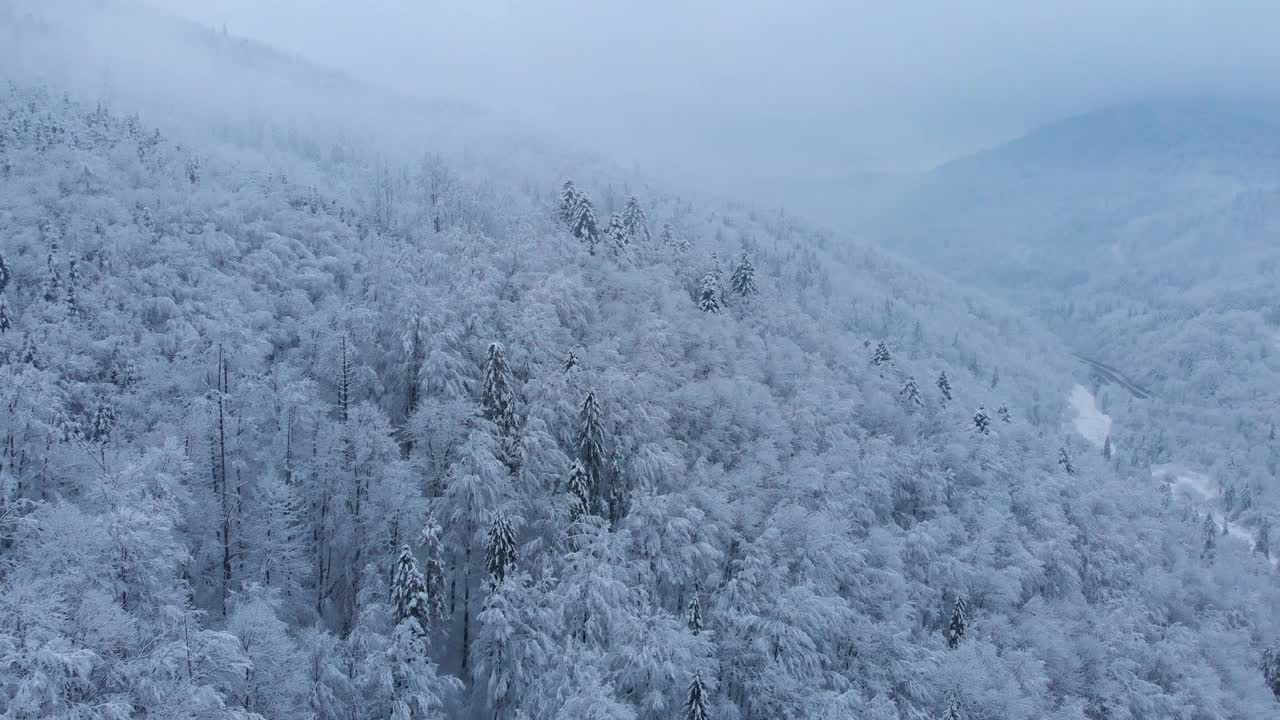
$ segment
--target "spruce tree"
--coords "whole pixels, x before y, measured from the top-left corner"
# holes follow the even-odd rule
[[[579,191],[575,195],[572,213],[569,223],[571,232],[573,236],[586,243],[591,254],[595,254],[599,239],[599,231],[595,211],[589,198]]]
[[[72,317],[79,317],[81,310],[77,296],[77,286],[79,282],[79,274],[76,260],[72,259],[69,263],[68,277],[65,287],[66,290],[65,297],[68,315]]]
[[[899,393],[908,406],[915,407],[923,406],[923,401],[920,393],[919,388],[914,376],[909,376],[903,386]]]
[[[394,619],[397,624],[407,619],[415,621],[419,628],[424,630],[428,625],[429,614],[431,605],[423,577],[417,566],[416,561],[408,545],[402,545],[393,575],[391,586],[391,598],[394,611]]]
[[[967,624],[967,603],[963,596],[957,596],[953,607],[953,611],[949,625],[946,634],[947,643],[949,648],[956,648],[965,635]]]
[[[627,201],[623,215],[624,226],[629,238],[637,242],[647,243],[651,240],[650,232],[645,214],[636,197],[630,196]]]
[[[711,270],[704,275],[701,282],[699,294],[699,308],[705,313],[718,313],[721,309],[721,298],[718,275],[715,271]]]
[[[577,440],[577,459],[583,469],[588,490],[588,501],[585,511],[595,514],[601,514],[604,498],[604,482],[606,467],[603,426],[600,408],[593,390],[587,393],[579,413],[579,424]]]
[[[673,229],[670,223],[665,223],[660,231],[659,242],[665,248],[676,249],[676,241],[675,241]]]
[[[1277,701],[1280,701],[1280,652],[1273,648],[1268,648],[1263,652],[1261,669],[1266,685],[1272,692]]]
[[[110,434],[116,418],[116,413],[114,407],[108,400],[100,399],[96,405],[91,419],[89,431],[89,439],[94,442],[104,444],[109,440]]]
[[[1008,424],[1012,422],[1010,410],[1008,408],[1006,404],[1002,403],[997,410],[997,414],[999,418],[1003,423]]]
[[[1074,475],[1074,467],[1067,449],[1065,446],[1061,446],[1059,452],[1058,463],[1068,475]]]
[[[589,514],[591,510],[591,501],[592,495],[589,478],[586,470],[580,460],[575,460],[571,468],[567,483],[567,489],[570,496],[570,509],[571,519],[576,519],[585,514]]]
[[[747,253],[743,252],[731,276],[731,290],[740,297],[747,298],[754,296],[758,291],[754,278],[755,271]]]
[[[878,367],[892,363],[892,356],[885,342],[883,340],[878,343],[871,360],[871,364]]]
[[[567,373],[575,368],[579,366],[579,359],[575,351],[570,350],[566,358],[563,363],[562,368],[565,373]]]
[[[703,621],[699,598],[696,591],[688,603],[687,616],[687,625],[691,633],[696,636],[699,635],[703,627]]]
[[[0,293],[3,293],[11,279],[12,275],[11,271],[5,261],[3,255],[0,255]]]
[[[12,324],[8,314],[6,302],[0,297],[0,334],[2,334],[11,328]]]
[[[563,223],[571,224],[575,216],[576,205],[578,196],[578,192],[574,183],[572,180],[566,180],[562,187],[560,202],[558,209],[558,216]]]
[[[57,255],[58,250],[56,241],[51,247],[47,257],[47,268],[46,277],[43,290],[43,297],[46,302],[52,303],[58,301],[61,296],[61,276],[57,266],[58,262]]]
[[[689,688],[688,697],[685,708],[685,720],[705,720],[709,717],[707,705],[707,692],[700,675],[695,674]]]
[[[998,368],[993,368],[992,376],[990,382],[990,389],[995,390],[998,385],[1000,380]]]
[[[484,417],[495,425],[504,436],[509,437],[514,433],[516,423],[514,394],[511,388],[510,372],[502,345],[494,341],[489,346],[486,358],[482,365],[482,376],[481,402]]]
[[[1109,433],[1105,438],[1102,450],[1102,457],[1109,462],[1113,459],[1113,451]]]
[[[1207,558],[1212,558],[1215,552],[1218,532],[1217,524],[1211,512],[1206,514],[1202,528],[1203,542],[1202,557]]]
[[[516,545],[514,531],[510,520],[506,513],[500,511],[495,514],[489,526],[486,548],[486,567],[489,573],[491,586],[496,588],[508,574],[516,559]]]
[[[445,578],[444,567],[445,552],[441,538],[443,531],[440,525],[430,518],[419,534],[418,543],[423,560],[422,572],[427,600],[428,618],[439,622],[445,615],[445,600],[448,589]]]
[[[944,402],[952,400],[952,389],[945,370],[940,373],[936,384],[943,398]]]
[[[979,406],[974,416],[973,421],[976,431],[982,435],[986,435],[990,433],[990,420],[987,414],[984,406]]]
[[[618,212],[610,213],[604,234],[611,250],[618,256],[623,255],[627,250],[629,243],[629,236],[622,217]]]
[[[1240,492],[1238,501],[1240,511],[1246,511],[1252,508],[1252,496],[1251,483],[1245,482]]]
[[[1227,484],[1222,491],[1222,504],[1225,512],[1230,513],[1234,508],[1236,497],[1236,490],[1234,484]]]
[[[942,716],[942,720],[963,720],[960,707],[959,701],[954,698],[949,698],[947,704],[946,708]]]
[[[1257,531],[1254,546],[1254,551],[1263,554],[1268,560],[1270,557],[1269,519],[1263,518],[1260,522]]]

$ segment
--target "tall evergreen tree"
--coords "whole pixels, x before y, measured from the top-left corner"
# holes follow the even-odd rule
[[[589,497],[586,511],[592,514],[603,515],[602,511],[606,494],[605,481],[607,469],[604,448],[604,438],[602,414],[593,389],[585,397],[580,409],[577,442],[577,459],[584,471]]]
[[[1269,520],[1266,518],[1262,518],[1257,529],[1254,546],[1254,551],[1262,554],[1269,560],[1270,556]]]
[[[78,317],[81,313],[81,308],[77,296],[77,288],[80,278],[76,260],[72,259],[69,263],[68,276],[65,288],[65,298],[68,315],[72,317]]]
[[[755,272],[754,268],[747,253],[743,252],[731,276],[731,290],[740,297],[747,298],[754,296],[758,291],[754,278]]]
[[[408,545],[402,545],[396,564],[391,583],[391,597],[395,622],[399,623],[407,619],[412,619],[420,630],[424,630],[428,625],[430,615],[431,603],[423,576],[419,570],[415,559]]]
[[[485,418],[494,424],[503,435],[509,438],[514,432],[516,426],[514,393],[511,386],[510,373],[503,346],[499,343],[494,342],[489,345],[487,354],[482,366],[481,404]]]
[[[673,229],[670,223],[664,223],[659,236],[659,243],[664,247],[674,250],[676,249],[676,242]]]
[[[923,405],[923,401],[920,392],[919,388],[914,376],[908,376],[899,394],[900,396],[909,407],[918,407]]]
[[[947,643],[949,648],[956,648],[965,635],[967,627],[967,603],[963,596],[958,595],[953,606],[953,610],[951,618],[946,634]]]
[[[489,573],[491,586],[496,587],[501,584],[516,561],[516,545],[514,531],[510,519],[504,511],[495,513],[488,530],[486,549],[486,566]]]
[[[948,699],[946,707],[942,716],[942,720],[963,720],[959,701],[953,697]]]
[[[722,309],[721,296],[718,274],[715,270],[709,270],[703,277],[700,285],[699,296],[699,309],[707,313],[718,313]]]
[[[563,223],[571,224],[574,218],[577,204],[578,194],[577,188],[572,180],[566,180],[562,187],[560,202],[558,209],[558,216]]]
[[[618,212],[610,213],[604,234],[610,248],[614,254],[619,256],[625,253],[630,243],[630,238],[622,217]]]
[[[1277,701],[1280,702],[1280,652],[1273,648],[1268,648],[1263,652],[1261,669],[1266,685],[1272,692]]]
[[[0,298],[0,334],[4,333],[12,327],[12,323],[9,317],[6,303],[3,298]]]
[[[709,716],[707,704],[708,699],[706,688],[699,674],[695,675],[689,687],[688,696],[685,706],[685,720],[707,720]]]
[[[890,364],[892,363],[892,357],[886,343],[883,341],[879,341],[871,359],[871,364],[878,367]]]
[[[573,236],[586,243],[591,254],[595,254],[600,237],[595,211],[590,199],[579,190],[575,195],[572,213],[569,223],[571,232]]]
[[[1111,461],[1113,457],[1113,450],[1109,433],[1105,438],[1101,453],[1105,461]]]
[[[1001,403],[997,411],[997,415],[1002,422],[1009,425],[1012,422],[1010,410],[1005,403]]]
[[[1215,552],[1218,532],[1218,527],[1216,522],[1213,517],[1212,512],[1206,513],[1202,529],[1203,542],[1202,557],[1208,558],[1212,558]]]
[[[944,400],[943,402],[952,400],[952,388],[945,370],[940,373],[936,384]]]
[[[687,612],[687,625],[691,633],[696,636],[701,633],[703,626],[703,618],[698,594],[695,592],[689,602]]]
[[[571,468],[567,483],[567,489],[570,496],[570,508],[571,520],[591,512],[592,494],[589,477],[585,468],[580,460],[575,460]]]
[[[630,196],[627,201],[623,215],[623,221],[628,237],[635,242],[648,243],[651,238],[646,216],[636,197]]]
[[[58,247],[55,241],[51,246],[47,256],[46,273],[43,290],[43,297],[46,302],[53,303],[58,301],[62,294],[62,281],[58,265]]]
[[[441,526],[430,518],[419,534],[418,543],[423,560],[422,572],[429,620],[438,622],[445,617],[445,601],[448,590],[444,570],[445,551],[441,540],[443,532]]]
[[[12,277],[12,273],[5,261],[4,256],[0,254],[0,293],[3,293],[7,287]]]
[[[1221,500],[1223,508],[1226,513],[1232,513],[1236,502],[1236,489],[1234,484],[1227,483],[1223,489],[1221,495]]]
[[[579,366],[579,359],[575,351],[570,350],[562,365],[562,370],[567,373],[575,368]]]

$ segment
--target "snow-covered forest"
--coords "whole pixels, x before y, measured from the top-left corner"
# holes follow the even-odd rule
[[[1123,441],[1099,449],[1075,431],[1069,397],[1082,374],[1066,346],[1027,315],[858,241],[814,227],[784,212],[690,195],[602,160],[507,136],[407,129],[441,111],[381,99],[398,117],[361,136],[357,114],[291,118],[271,113],[270,94],[196,106],[154,84],[146,97],[116,67],[109,81],[34,61],[47,39],[93,27],[0,5],[0,22],[28,62],[0,75],[0,569],[0,718],[531,719],[969,718],[974,719],[1274,718],[1280,689],[1280,597],[1267,545],[1228,541],[1216,516],[1133,461]],[[224,34],[165,22],[165,48],[186,64],[263,77],[317,97],[349,82]]]

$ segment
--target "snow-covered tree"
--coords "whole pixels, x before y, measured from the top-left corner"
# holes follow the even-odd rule
[[[1273,694],[1277,702],[1280,702],[1280,650],[1273,648],[1266,648],[1263,653],[1261,667],[1264,681]]]
[[[734,293],[743,298],[753,297],[758,291],[755,280],[755,270],[748,255],[745,251],[741,256],[731,275],[731,288]]]
[[[1203,544],[1201,557],[1212,558],[1215,552],[1219,527],[1211,512],[1207,512],[1202,527]]]
[[[575,218],[577,207],[577,203],[579,195],[576,186],[572,180],[566,180],[562,187],[557,214],[561,221],[567,224],[571,224]]]
[[[630,243],[630,237],[623,219],[619,213],[613,212],[609,216],[604,233],[604,237],[613,253],[618,257],[626,253]]]
[[[580,361],[575,351],[570,350],[562,364],[562,368],[563,372],[567,373],[579,366]]]
[[[892,364],[892,357],[887,345],[884,341],[879,341],[876,347],[871,360],[871,364],[878,367],[886,365]]]
[[[650,242],[650,232],[645,214],[636,197],[632,196],[627,200],[623,216],[624,228],[629,239],[646,244]]]
[[[1058,456],[1058,463],[1068,475],[1074,475],[1075,471],[1070,455],[1066,446],[1060,446]]]
[[[600,515],[604,513],[608,490],[606,486],[607,470],[604,447],[604,436],[602,414],[593,389],[587,393],[579,409],[576,440],[577,462],[581,467],[588,493],[587,513]],[[574,484],[573,472],[569,483]]]
[[[12,278],[12,272],[7,264],[3,255],[0,255],[0,293],[4,292]]]
[[[986,411],[984,406],[979,406],[975,413],[973,420],[974,427],[977,432],[982,435],[986,435],[990,433],[990,419]]]
[[[430,519],[424,524],[417,541],[423,560],[422,566],[423,588],[426,594],[427,624],[444,619],[447,590],[444,561],[445,553],[441,540],[442,528],[434,519]]]
[[[394,622],[399,623],[407,619],[413,620],[420,629],[426,628],[430,615],[431,601],[428,595],[425,581],[409,546],[403,544],[400,549],[391,583],[391,599],[394,610]]]
[[[965,599],[962,595],[958,595],[955,600],[949,624],[946,633],[947,647],[956,648],[965,635],[967,627],[967,604]]]
[[[703,627],[703,620],[700,602],[696,591],[689,601],[687,612],[687,624],[688,628],[693,635],[699,635]]]
[[[1108,434],[1105,438],[1101,453],[1104,460],[1110,462],[1113,457],[1113,450],[1110,435]]]
[[[699,309],[707,313],[718,313],[722,308],[722,291],[720,285],[718,271],[713,269],[705,273],[700,283],[698,299]]]
[[[901,397],[908,407],[919,407],[923,405],[923,400],[917,383],[914,377],[909,375],[899,393],[900,398]]]
[[[579,190],[575,196],[572,213],[569,223],[570,231],[572,235],[587,244],[590,252],[594,254],[600,239],[600,233],[594,208],[589,198]]]
[[[700,675],[695,674],[689,686],[688,694],[685,706],[685,720],[708,720],[709,715],[707,691]]]
[[[510,519],[506,513],[500,511],[494,514],[487,532],[486,553],[486,566],[492,587],[499,586],[510,571],[516,560],[516,543],[514,530]]]
[[[7,305],[4,299],[0,297],[0,334],[2,334],[12,328],[12,322],[9,317]]]
[[[938,389],[944,401],[950,401],[952,398],[952,390],[950,382],[944,369],[940,374],[936,383]]]
[[[483,409],[484,417],[495,425],[500,433],[509,438],[514,434],[516,425],[514,392],[511,386],[510,371],[506,360],[503,345],[495,342],[489,345],[486,357],[482,366],[481,405]]]

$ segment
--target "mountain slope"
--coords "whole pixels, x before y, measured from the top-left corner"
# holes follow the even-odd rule
[[[379,162],[376,147],[309,153],[307,137],[282,145],[290,121],[236,141],[174,121],[180,143],[128,116],[62,99],[58,87],[0,90],[0,255],[9,271],[2,297],[9,326],[0,336],[1,437],[0,712],[8,717],[402,717],[661,718],[701,702],[713,717],[938,717],[953,704],[971,718],[1272,716],[1275,705],[1256,664],[1274,638],[1274,586],[1266,563],[1231,545],[1203,559],[1198,520],[1065,438],[1070,367],[1061,347],[1026,318],[877,252],[747,208],[690,202],[594,163],[573,174],[604,215],[633,193],[649,224],[591,252],[556,216],[564,160],[522,155],[505,171],[435,159],[409,166]],[[715,288],[718,264],[726,287],[744,252],[756,267],[754,297]],[[722,313],[698,309],[707,287],[726,303]],[[237,124],[252,102],[202,121]],[[1060,451],[1075,455],[1071,474],[1058,463]]]

